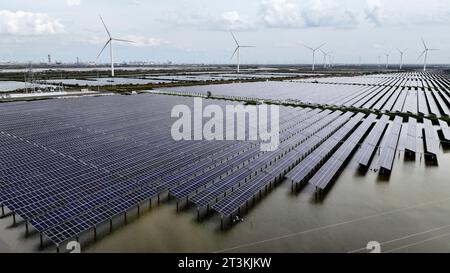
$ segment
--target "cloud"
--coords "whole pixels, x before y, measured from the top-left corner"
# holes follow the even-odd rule
[[[349,9],[344,8],[339,4],[333,1],[327,0],[306,0],[302,1],[298,0],[263,0],[260,6],[259,16],[266,27],[285,28],[296,28],[319,27],[355,27],[358,23],[358,18],[357,13]]]
[[[209,30],[232,31],[246,31],[256,29],[255,22],[243,16],[237,11],[226,11],[217,16],[205,16],[204,14],[196,13],[185,14],[181,13],[172,13],[166,15],[164,21],[174,24],[178,26],[193,26]]]
[[[155,47],[167,44],[169,44],[170,43],[162,39],[150,37],[135,35],[129,35],[124,38],[127,40],[129,40],[135,42],[128,45],[139,47]]]
[[[130,5],[135,6],[139,6],[143,5],[143,2],[140,0],[129,0],[128,3]]]
[[[432,0],[428,0],[425,6],[422,2],[418,2],[407,0],[388,1],[384,0],[367,0],[363,15],[362,22],[366,22],[376,26],[390,27],[391,26],[399,26],[403,27],[410,26],[419,26],[442,25],[450,23],[450,2],[446,1]]]
[[[262,20],[266,26],[275,27],[293,27],[302,25],[302,20],[301,15],[299,11],[299,6],[293,2],[289,0],[267,0],[262,2],[260,9],[260,15]]]
[[[221,14],[221,16],[214,22],[215,28],[223,30],[249,30],[254,28],[255,27],[253,23],[249,20],[244,18],[236,11],[229,11]]]
[[[380,25],[382,24],[383,18],[384,16],[383,11],[381,7],[381,2],[378,0],[370,0],[366,2],[368,6],[365,10],[365,19],[369,22],[379,26]]]
[[[28,36],[32,36],[54,34],[64,33],[64,27],[58,20],[51,17],[46,14],[21,11],[16,11],[16,12],[5,10],[0,10],[0,34],[9,35]]]
[[[81,4],[81,0],[66,0],[67,5],[72,7],[73,6],[80,6]]]

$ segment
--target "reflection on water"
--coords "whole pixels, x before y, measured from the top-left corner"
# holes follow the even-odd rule
[[[244,216],[244,221],[225,231],[221,231],[219,216],[215,215],[200,222],[196,221],[194,209],[177,213],[174,204],[163,204],[148,211],[132,222],[115,230],[109,235],[84,249],[90,252],[212,252],[219,251],[242,252],[340,252],[359,251],[366,252],[365,248],[368,241],[377,241],[381,243],[382,251],[450,251],[450,180],[450,168],[450,155],[448,151],[439,157],[439,167],[425,166],[419,155],[415,161],[404,161],[402,152],[400,158],[396,158],[393,171],[389,179],[380,179],[377,173],[370,170],[365,174],[358,173],[355,162],[350,162],[326,195],[323,200],[315,200],[312,189],[307,187],[295,195],[290,193],[290,186],[287,181],[270,193]],[[372,162],[374,169],[378,159],[376,155]]]

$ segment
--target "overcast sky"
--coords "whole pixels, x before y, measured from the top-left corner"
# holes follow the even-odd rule
[[[376,63],[387,52],[391,52],[391,63],[398,62],[399,56],[396,48],[408,48],[405,58],[407,63],[418,63],[417,58],[422,50],[421,35],[425,39],[429,47],[442,49],[430,53],[430,63],[450,63],[450,0],[277,0],[113,0],[38,0],[0,0],[0,60],[43,61],[49,53],[57,60],[74,61],[77,56],[86,61],[95,61],[97,55],[106,41],[107,35],[97,15],[101,14],[114,37],[137,41],[132,45],[115,43],[116,61],[144,60],[207,63],[229,63],[235,45],[228,31],[233,30],[241,44],[257,46],[242,50],[242,63],[311,63],[311,54],[302,44],[314,46],[327,42],[323,50],[335,52],[337,62],[358,62],[359,56],[364,63]],[[106,62],[108,57],[105,53],[99,61]],[[318,55],[319,63],[322,57]]]

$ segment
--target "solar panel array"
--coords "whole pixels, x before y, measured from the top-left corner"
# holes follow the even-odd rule
[[[261,141],[214,141],[196,140],[174,141],[170,133],[174,120],[170,118],[170,110],[174,105],[185,104],[192,107],[192,98],[175,97],[158,95],[141,95],[137,96],[116,96],[5,104],[0,109],[0,203],[56,244],[60,244],[119,216],[126,214],[128,210],[166,194],[179,201],[186,200],[200,208],[211,208],[224,216],[230,216],[251,200],[286,178],[296,185],[308,182],[322,189],[327,188],[362,142],[355,158],[360,165],[368,166],[373,155],[378,146],[389,123],[389,117],[345,111],[336,111],[305,107],[280,107],[280,144],[275,152],[263,152],[260,148]],[[395,80],[386,76],[381,85],[353,86],[345,98],[345,105],[363,107],[383,107],[391,100],[384,97],[405,94],[405,100],[411,90],[397,91]],[[389,127],[380,156],[380,166],[391,171],[402,124],[402,118],[396,117]],[[424,119],[426,153],[438,153],[439,138],[430,120]],[[417,127],[417,120],[409,118],[407,139],[413,138]],[[222,107],[232,102],[205,99],[203,104],[218,104]],[[443,135],[448,138],[448,124],[440,120],[440,125]],[[337,95],[327,97],[338,103]],[[413,143],[406,143],[407,149],[413,149]],[[429,100],[427,90],[422,98]],[[434,94],[439,88],[429,87]],[[427,105],[430,112],[437,109]],[[368,82],[381,80],[368,78]],[[426,81],[432,86],[432,79]],[[250,134],[250,126],[245,133]]]
[[[407,113],[426,116],[431,115],[446,117],[450,117],[450,75],[446,73],[434,72],[402,72],[376,75],[349,77],[325,77],[314,79],[293,80],[281,82],[263,82],[239,84],[228,84],[209,86],[199,86],[166,88],[165,91],[186,93],[195,92],[205,94],[209,91],[216,95],[243,98],[253,98],[281,101],[288,101],[294,103],[329,105],[368,109],[390,113]]]
[[[342,141],[358,122],[363,118],[363,114],[359,113],[354,117],[349,120],[352,115],[350,112],[347,112],[335,123],[327,127],[328,131],[321,139],[322,144],[319,146],[293,169],[285,176],[295,184],[301,184],[315,172],[318,167],[323,163],[336,148],[338,144]]]
[[[228,216],[237,210],[256,194],[276,180],[281,180],[290,169],[301,160],[305,153],[302,147],[314,145],[311,140],[314,141],[315,135],[320,134],[325,128],[329,128],[331,122],[337,119],[341,113],[339,111],[332,113],[329,111],[324,111],[327,115],[323,117],[314,116],[304,121],[304,124],[299,128],[301,132],[297,136],[295,149],[291,149],[279,159],[275,160],[273,164],[267,164],[257,169],[256,176],[247,181],[236,181],[233,183],[226,183],[230,186],[227,190],[220,184],[218,188],[213,185],[210,189],[206,189],[207,195],[199,200],[194,200],[194,203],[201,206],[209,205],[215,199],[216,203],[212,208],[223,215]],[[248,170],[255,170],[255,166],[248,166]],[[234,188],[237,182],[239,188]],[[226,195],[227,192],[231,192],[231,194]],[[242,186],[243,182],[248,182]],[[226,197],[219,201],[221,197]]]
[[[391,171],[393,164],[398,143],[402,126],[402,118],[397,116],[396,116],[393,122],[390,126],[390,129],[388,133],[386,141],[382,149],[381,148],[381,153],[380,158],[378,163],[381,168],[386,171]]]
[[[156,196],[172,186],[165,178],[182,174],[188,177],[202,172],[218,164],[208,157],[232,151],[239,144],[241,150],[254,148],[258,143],[220,142],[174,142],[170,135],[170,120],[166,111],[172,107],[165,98],[157,99],[152,95],[152,100],[139,101],[139,98],[106,98],[52,101],[29,104],[25,107],[19,104],[8,105],[8,112],[3,108],[0,137],[2,154],[1,165],[2,182],[0,189],[0,202],[48,237],[53,243],[60,243]]]
[[[281,152],[275,153],[266,153],[260,157],[257,158],[239,170],[234,172],[220,181],[211,185],[193,196],[190,201],[201,207],[206,207],[215,201],[216,202],[224,195],[252,179],[256,175],[260,174],[264,170],[275,165],[283,165],[278,162],[284,162],[290,156],[284,156],[293,150],[291,149],[296,147],[310,137],[318,130],[314,128],[316,127],[320,128],[328,124],[331,120],[335,118],[336,114],[330,114],[330,111],[321,111],[316,109],[311,111],[305,112],[296,121],[296,126],[291,128],[285,128],[284,131],[293,136],[291,140],[282,142],[280,146],[281,148]],[[277,162],[273,165],[271,164]]]

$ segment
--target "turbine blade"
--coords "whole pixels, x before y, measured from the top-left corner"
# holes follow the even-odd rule
[[[99,58],[105,49],[111,41],[111,39],[109,39],[104,46],[98,55],[97,58]]]
[[[230,59],[233,59],[235,55],[239,49],[239,46],[237,46]]]
[[[239,46],[242,48],[254,48],[257,46]]]
[[[326,43],[324,43],[322,44],[316,48],[314,49],[317,50],[324,46]]]
[[[428,51],[436,51],[441,49],[428,49]]]
[[[122,42],[135,43],[137,42],[135,42],[130,40],[118,39],[112,38],[111,40]]]
[[[231,34],[237,46],[239,46],[239,44],[237,40],[232,31],[230,31]]]
[[[421,38],[422,42],[425,49],[427,49],[426,43],[425,42],[422,36]]]
[[[303,44],[304,47],[313,51],[315,50],[313,48]]]
[[[417,59],[417,60],[421,59],[421,57],[425,54],[427,50],[424,50],[419,56]]]
[[[100,18],[107,33],[109,37],[110,39],[111,37],[111,35],[103,19],[101,15],[99,15]]]

